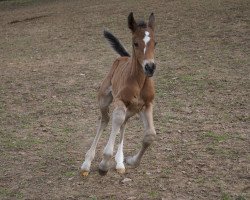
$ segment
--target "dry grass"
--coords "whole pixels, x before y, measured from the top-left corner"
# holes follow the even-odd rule
[[[217,199],[228,200],[234,199],[241,200],[249,198],[249,87],[249,26],[248,3],[242,0],[232,1],[200,1],[196,0],[180,1],[128,1],[120,2],[113,0],[103,2],[99,1],[16,1],[0,1],[0,58],[1,62],[0,67],[0,148],[1,152],[0,177],[0,199],[130,199]],[[128,49],[130,48],[130,35],[126,24],[126,17],[130,11],[134,11],[136,17],[146,18],[151,12],[155,13],[157,21],[157,55],[158,69],[155,77],[157,90],[154,118],[159,139],[146,154],[140,167],[135,169],[128,168],[126,175],[120,175],[111,170],[106,177],[100,177],[97,172],[97,167],[110,130],[108,129],[101,140],[91,174],[85,179],[79,176],[78,170],[83,158],[93,139],[98,115],[96,92],[102,79],[105,75],[116,56],[104,41],[101,33],[104,27],[108,28],[120,38]],[[137,151],[141,142],[142,127],[138,118],[130,122],[126,132],[125,155],[131,155]],[[120,183],[125,177],[132,178],[131,182],[124,184]],[[16,20],[21,22],[10,24]]]

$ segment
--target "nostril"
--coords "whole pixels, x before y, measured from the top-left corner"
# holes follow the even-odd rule
[[[152,69],[155,69],[156,67],[156,66],[153,62]]]
[[[150,70],[150,67],[147,63],[145,66],[145,70],[148,71]]]

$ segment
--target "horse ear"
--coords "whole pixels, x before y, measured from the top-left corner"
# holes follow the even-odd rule
[[[130,28],[132,32],[136,32],[135,31],[137,27],[137,25],[135,21],[133,16],[133,12],[131,12],[128,17],[128,24],[129,30]]]
[[[148,26],[153,30],[154,30],[155,26],[155,20],[154,13],[151,13],[150,17],[149,18]]]

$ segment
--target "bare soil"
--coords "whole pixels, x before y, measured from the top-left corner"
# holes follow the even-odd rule
[[[249,138],[250,56],[249,1],[241,0],[149,0],[127,1],[109,0],[101,1],[79,0],[63,1],[12,0],[14,1],[0,1],[0,159],[0,199],[153,199],[198,199],[245,200],[250,198],[250,142]],[[154,118],[157,132],[157,140],[144,157],[140,166],[135,169],[128,167],[125,175],[117,174],[113,167],[104,178],[98,174],[97,168],[110,131],[110,125],[103,135],[89,176],[84,178],[79,175],[79,168],[95,134],[96,124],[99,113],[96,98],[98,87],[117,55],[109,48],[102,35],[102,31],[106,27],[122,40],[131,53],[131,36],[127,26],[127,16],[132,10],[137,18],[147,19],[151,12],[155,12],[157,25],[156,35],[158,44],[156,52],[157,72],[154,78],[156,82],[156,93]],[[134,155],[140,147],[143,134],[140,120],[136,116],[130,122],[126,131],[125,155]],[[130,181],[122,182],[127,177]]]

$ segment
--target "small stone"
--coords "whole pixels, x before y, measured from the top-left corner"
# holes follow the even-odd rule
[[[47,132],[49,131],[45,128],[42,128],[42,132]]]
[[[129,196],[128,200],[133,200],[137,198],[134,196],[130,197]]]
[[[125,178],[120,182],[125,183],[132,181],[133,180],[129,178]]]

